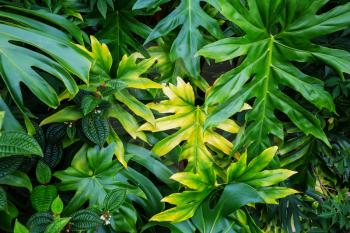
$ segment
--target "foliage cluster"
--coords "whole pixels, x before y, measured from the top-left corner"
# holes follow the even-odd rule
[[[106,0],[0,0],[0,232],[24,233],[97,232],[103,233],[124,232],[220,233],[297,232],[350,232],[350,103],[349,99],[350,49],[350,2],[346,0]]]

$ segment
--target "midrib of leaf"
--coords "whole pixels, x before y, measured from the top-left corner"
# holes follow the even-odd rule
[[[193,134],[195,137],[194,148],[195,146],[195,168],[197,172],[198,164],[198,147],[199,143],[203,143],[204,142],[199,142],[198,137],[199,133],[201,133],[200,127],[201,128],[200,122],[200,118],[201,110],[198,106],[197,109],[195,111],[195,119],[194,126],[195,124],[195,129],[193,133]]]
[[[118,48],[116,49],[117,53],[117,56],[116,56],[119,60],[120,58],[120,48],[121,50],[120,45],[120,32],[119,27],[120,29],[120,23],[119,12],[117,9],[116,13],[117,21],[116,19],[117,30],[117,34],[116,36]]]
[[[262,113],[264,117],[262,118],[265,118],[266,110],[266,97],[269,91],[269,83],[271,70],[272,64],[272,57],[273,51],[272,53],[273,45],[275,40],[273,35],[270,35],[270,39],[268,47],[268,60],[267,65],[265,68],[265,76],[264,74],[265,79],[264,84],[263,109],[263,113]],[[263,122],[262,123],[259,130],[259,139],[262,138],[263,126],[264,125]]]

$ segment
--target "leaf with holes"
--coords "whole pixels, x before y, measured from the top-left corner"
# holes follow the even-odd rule
[[[28,112],[23,101],[23,95],[20,86],[21,82],[30,89],[37,98],[47,105],[54,108],[60,104],[55,90],[45,79],[42,74],[42,70],[60,80],[61,82],[73,97],[78,91],[78,87],[72,75],[75,75],[85,82],[88,82],[88,75],[91,64],[90,57],[84,51],[74,44],[67,34],[48,24],[49,22],[56,26],[62,26],[72,31],[80,31],[75,25],[61,16],[16,8],[1,8],[0,13],[2,20],[0,24],[0,75],[4,82],[14,101],[23,114]],[[36,49],[30,49],[27,45],[28,45]],[[51,20],[53,16],[56,20]]]
[[[350,53],[342,50],[327,48],[313,42],[314,38],[332,33],[347,28],[350,24],[350,3],[338,6],[326,12],[320,14],[316,13],[329,1],[300,1],[296,0],[284,1],[275,0],[271,1],[262,1],[254,0],[246,1],[247,6],[239,0],[226,1],[222,0],[216,0],[216,6],[222,15],[240,27],[246,34],[240,37],[227,38],[208,45],[201,49],[198,54],[215,60],[219,62],[242,57],[242,63],[232,70],[222,75],[215,83],[208,96],[207,105],[220,104],[207,120],[206,126],[214,125],[238,112],[245,102],[255,98],[253,109],[246,114],[246,124],[236,142],[236,148],[248,146],[255,155],[271,145],[270,134],[282,139],[284,135],[282,122],[276,117],[275,110],[279,110],[288,116],[295,125],[306,134],[312,135],[329,145],[328,141],[316,116],[297,102],[284,91],[281,87],[287,87],[297,92],[306,100],[319,109],[326,109],[335,113],[335,107],[331,95],[324,89],[322,81],[304,73],[292,63],[296,62],[321,63],[333,68],[341,76],[345,73],[350,73]]]

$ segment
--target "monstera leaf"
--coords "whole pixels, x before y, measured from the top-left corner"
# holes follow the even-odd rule
[[[23,113],[28,113],[23,102],[23,96],[20,85],[21,83],[28,87],[35,96],[47,105],[54,108],[58,106],[59,102],[55,89],[46,81],[47,73],[60,80],[72,97],[79,91],[72,75],[76,76],[85,82],[88,82],[88,75],[91,63],[89,56],[81,49],[77,47],[65,33],[43,22],[49,22],[56,26],[60,26],[67,29],[73,35],[77,35],[77,40],[81,41],[81,34],[76,26],[69,21],[59,16],[51,14],[13,8],[0,8],[0,15],[1,19],[0,26],[0,75],[6,86],[14,101]],[[28,17],[23,15],[30,15],[34,17]]]
[[[284,136],[282,122],[275,116],[275,109],[283,112],[303,132],[314,136],[329,144],[317,118],[310,112],[286,94],[288,88],[298,92],[304,98],[319,109],[326,109],[334,113],[335,109],[331,95],[324,90],[322,81],[304,73],[296,67],[295,62],[319,62],[330,66],[342,76],[343,72],[350,73],[350,54],[344,51],[320,46],[313,42],[314,38],[335,32],[347,28],[350,24],[350,3],[335,8],[325,13],[316,14],[329,0],[316,1],[312,0],[300,1],[296,0],[284,1],[275,0],[269,1],[248,0],[243,3],[239,0],[226,1],[222,0],[217,0],[215,5],[222,15],[234,23],[245,32],[245,36],[227,38],[206,46],[199,51],[200,55],[214,59],[219,62],[240,57],[242,62],[234,69],[224,74],[215,82],[214,86],[208,95],[207,105],[220,104],[207,120],[206,126],[218,123],[239,111],[245,102],[255,98],[253,109],[246,114],[246,124],[235,143],[236,149],[251,144],[250,148],[254,154],[271,145],[269,137],[271,134],[283,140]]]
[[[182,172],[174,174],[171,178],[177,181],[185,186],[189,189],[181,193],[175,193],[166,197],[161,200],[177,206],[151,217],[152,221],[164,221],[179,222],[190,218],[195,214],[194,221],[198,227],[198,218],[207,219],[200,224],[206,224],[206,229],[213,229],[210,232],[223,232],[216,224],[220,223],[221,219],[232,213],[245,205],[253,203],[260,203],[277,204],[276,200],[297,192],[293,189],[277,186],[275,185],[285,180],[296,172],[285,169],[281,169],[267,170],[265,169],[272,160],[278,147],[272,147],[267,149],[247,164],[247,155],[245,152],[238,161],[230,165],[226,172],[228,177],[224,183],[219,183],[212,166],[203,165],[197,174],[190,172]],[[215,207],[210,207],[210,203],[220,189],[221,191],[224,185],[224,189]],[[209,232],[205,230],[203,232]]]
[[[170,99],[157,103],[151,103],[146,106],[161,113],[173,113],[175,114],[156,119],[154,124],[148,122],[141,126],[139,130],[146,130],[154,132],[164,131],[179,128],[179,130],[155,144],[152,150],[156,155],[163,156],[169,152],[183,141],[186,141],[182,149],[180,160],[186,159],[188,162],[187,170],[196,171],[200,163],[210,164],[213,160],[211,153],[207,148],[207,144],[229,155],[233,146],[227,139],[214,131],[214,129],[204,129],[204,123],[207,117],[207,114],[202,107],[195,105],[195,95],[192,87],[189,83],[185,83],[181,78],[177,78],[177,86],[171,85],[163,87],[163,92]],[[236,133],[239,129],[238,125],[233,121],[228,119],[219,124],[216,128],[232,133]]]
[[[168,34],[177,28],[181,27],[180,31],[173,43],[170,52],[170,56],[172,60],[181,59],[189,73],[194,77],[198,77],[199,73],[200,58],[194,56],[200,47],[206,44],[206,41],[199,28],[202,27],[214,37],[218,39],[224,37],[217,21],[209,16],[201,7],[201,0],[181,0],[181,1],[177,8],[166,17],[159,22],[148,37],[145,43],[147,43],[157,38],[164,36]],[[134,6],[134,9],[141,8],[151,8],[155,1],[147,1],[147,4],[139,3]],[[202,2],[212,3],[207,0]]]

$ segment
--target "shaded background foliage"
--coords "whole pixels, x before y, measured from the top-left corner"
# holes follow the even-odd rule
[[[349,192],[350,158],[350,104],[349,100],[350,34],[350,4],[348,0],[296,1],[270,0],[264,3],[257,1],[142,0],[136,1],[117,0],[45,1],[26,0],[10,1],[0,0],[0,106],[2,122],[0,168],[0,230],[8,232],[52,232],[82,231],[87,232],[346,232],[350,230],[350,201]],[[278,67],[295,78],[295,83],[286,80],[276,71],[272,77],[277,80],[265,94],[257,83],[270,74],[266,69]],[[279,21],[285,7],[288,3],[290,9],[303,9],[299,13],[307,18],[290,16],[291,31]],[[259,156],[267,147],[278,145],[277,155]],[[276,50],[266,67],[264,52],[275,45]],[[253,2],[259,11],[267,13],[259,26]],[[282,51],[281,46],[296,48],[294,52]],[[261,167],[253,167],[255,159],[261,159]],[[261,175],[249,176],[249,169]],[[273,93],[275,99],[266,97],[266,93]],[[276,38],[270,39],[270,34],[276,34]],[[331,51],[318,46],[336,49]],[[246,68],[256,63],[252,70]],[[261,46],[259,40],[267,40]],[[287,32],[279,36],[280,30]],[[248,90],[254,94],[245,95]]]

